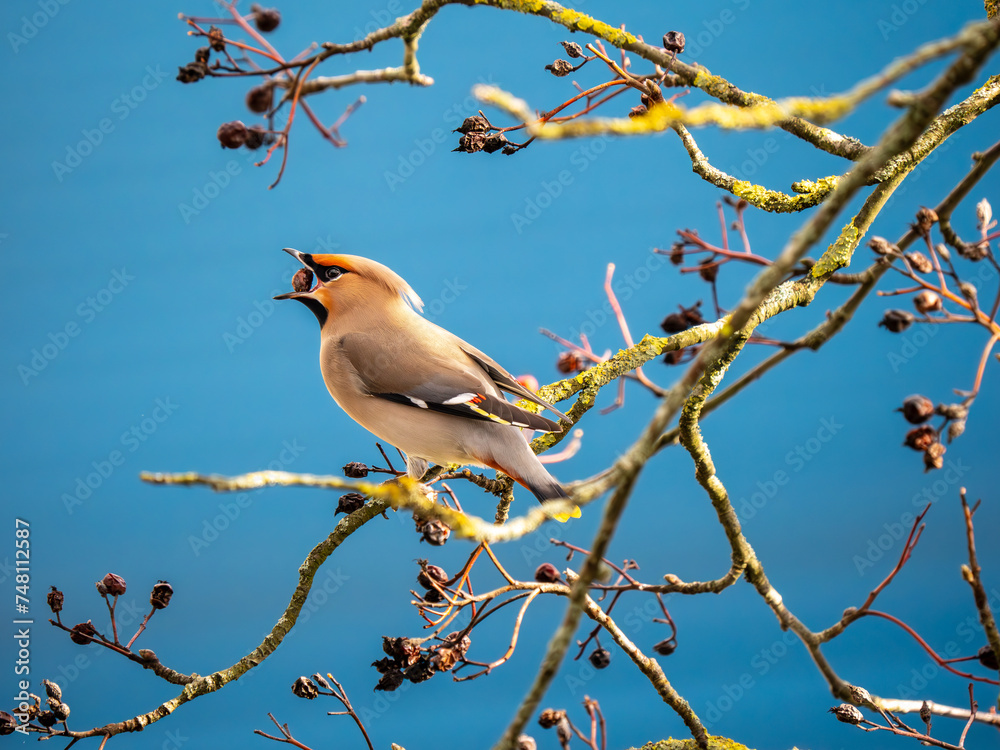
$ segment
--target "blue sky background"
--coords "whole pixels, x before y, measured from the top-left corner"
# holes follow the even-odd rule
[[[175,599],[137,642],[183,673],[207,673],[230,665],[257,645],[288,603],[302,559],[333,528],[337,492],[273,488],[240,496],[140,484],[140,470],[236,473],[268,467],[331,474],[349,460],[378,461],[373,439],[332,404],[318,371],[316,322],[298,305],[271,303],[298,266],[280,247],[360,253],[387,263],[413,284],[437,322],[487,351],[513,371],[555,381],[557,348],[537,328],[571,335],[590,322],[598,351],[623,346],[616,324],[601,318],[606,263],[632,274],[688,227],[717,242],[719,190],[695,177],[676,137],[538,144],[513,157],[453,154],[456,136],[440,137],[477,109],[469,89],[482,80],[500,85],[544,110],[572,95],[570,82],[545,73],[567,33],[547,21],[481,8],[444,8],[420,41],[421,69],[437,81],[429,90],[385,85],[334,92],[310,102],[328,123],[362,92],[368,101],[341,130],[350,146],[333,150],[303,121],[294,128],[288,170],[272,192],[278,162],[255,169],[259,154],[220,150],[214,133],[221,121],[253,119],[242,103],[248,82],[212,80],[184,87],[173,78],[197,47],[175,13],[214,14],[212,3],[94,5],[16,0],[0,9],[4,61],[2,250],[4,535],[0,535],[4,602],[13,621],[14,518],[31,523],[31,687],[48,677],[61,683],[76,730],[132,717],[177,694],[176,688],[95,646],[78,647],[46,623],[45,592],[54,583],[66,593],[65,622],[108,621],[92,583],[114,570],[129,582],[119,606],[123,631],[135,631],[157,578],[173,583]],[[969,388],[985,337],[981,329],[942,327],[894,336],[875,326],[885,309],[908,303],[876,298],[823,351],[800,353],[707,420],[703,429],[720,474],[745,519],[745,531],[789,607],[814,630],[829,625],[880,581],[900,552],[899,532],[928,496],[935,501],[917,554],[877,606],[903,618],[940,650],[972,655],[984,642],[959,566],[965,561],[958,487],[984,500],[977,521],[985,578],[999,604],[996,361],[991,362],[965,434],[946,454],[951,473],[923,474],[919,455],[900,447],[906,425],[893,409],[911,392],[951,401],[953,388]],[[115,737],[116,748],[256,746],[270,710],[311,746],[361,745],[354,724],[289,693],[299,674],[332,671],[363,713],[376,746],[432,747],[450,732],[455,746],[484,747],[499,736],[529,684],[565,602],[541,600],[531,607],[515,658],[487,678],[455,685],[445,675],[390,695],[372,692],[381,635],[419,635],[421,622],[408,602],[420,556],[454,571],[470,548],[461,542],[434,550],[418,543],[408,516],[369,523],[325,564],[298,627],[262,668],[135,736]],[[747,89],[774,96],[840,92],[923,42],[954,33],[983,12],[976,2],[752,3],[747,0],[677,4],[588,0],[576,7],[655,41],[669,28],[687,33],[687,56]],[[712,730],[756,747],[895,748],[904,740],[858,733],[824,713],[835,702],[801,645],[782,633],[756,592],[741,582],[719,597],[668,598],[681,645],[660,664]],[[643,473],[610,554],[639,561],[642,580],[716,578],[728,567],[728,548],[686,454],[676,447],[656,456]],[[869,618],[825,649],[841,676],[877,694],[967,705],[967,683],[939,671],[913,641],[886,622]],[[545,701],[584,724],[583,694],[599,699],[608,717],[609,747],[626,747],[686,732],[627,659],[612,648],[612,665],[596,675],[585,661],[566,663]],[[841,173],[846,164],[777,132],[728,133],[694,132],[713,164],[782,191],[793,181]],[[952,138],[898,190],[873,231],[895,240],[921,205],[935,205],[997,135],[996,114],[987,114]],[[410,2],[287,6],[271,42],[288,55],[315,41],[347,41],[410,9]],[[588,476],[632,444],[656,404],[651,395],[630,384],[625,410],[587,415],[581,453],[553,470],[564,481]],[[634,336],[656,331],[664,314],[710,296],[704,284],[663,263],[622,299]],[[580,519],[500,549],[511,573],[525,577],[544,560],[564,565],[548,535],[588,546],[601,512],[595,505]],[[626,633],[647,651],[667,633],[644,598],[631,594],[615,610]],[[831,285],[810,306],[775,320],[767,334],[790,339],[813,327],[850,292]],[[772,257],[805,218],[747,212],[754,252]],[[899,114],[878,97],[835,128],[870,143]],[[392,41],[365,55],[331,61],[326,75],[398,64],[401,45]],[[490,661],[505,649],[513,613],[476,631],[471,657]],[[963,237],[974,235],[976,199],[1000,203],[995,173],[981,183],[953,222]],[[64,500],[117,450],[122,460],[81,503]],[[735,302],[753,270],[726,266],[719,282],[723,305]],[[518,221],[565,169],[562,193],[527,224]],[[757,507],[745,504],[783,470],[790,480]],[[13,650],[4,645],[3,696],[14,695]],[[654,361],[645,371],[666,386],[679,372]],[[606,80],[593,63],[573,76],[584,86]],[[732,373],[738,374],[771,351],[750,347]],[[956,742],[961,724],[937,719],[936,735]],[[487,500],[462,487],[465,506],[489,515]],[[900,84],[918,89],[941,67],[933,64]],[[996,701],[996,688],[978,686],[981,707]],[[992,298],[998,280],[982,278],[980,296]],[[556,747],[556,739],[533,726],[541,747]],[[480,566],[477,591],[497,582]],[[993,735],[974,726],[970,747]],[[621,97],[616,113],[639,103]],[[520,492],[516,510],[534,501]]]

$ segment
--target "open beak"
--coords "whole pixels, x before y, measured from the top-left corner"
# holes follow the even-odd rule
[[[283,248],[283,251],[291,255],[295,258],[307,268],[315,273],[315,264],[311,255],[307,253],[302,253],[292,248]],[[312,290],[300,292],[296,291],[280,294],[272,298],[275,300],[298,299],[310,295]]]

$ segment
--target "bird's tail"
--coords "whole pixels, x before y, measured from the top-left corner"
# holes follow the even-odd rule
[[[564,499],[570,499],[564,488],[551,476],[546,471],[544,477],[521,478],[513,477],[516,481],[524,486],[535,495],[539,502],[544,504],[547,500]],[[582,515],[580,508],[574,505],[571,512],[553,514],[552,517],[561,522],[565,522],[572,518],[578,518]]]

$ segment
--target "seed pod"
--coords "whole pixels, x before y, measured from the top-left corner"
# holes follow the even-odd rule
[[[218,27],[212,25],[209,29],[208,36],[209,42],[212,49],[217,52],[221,52],[225,50],[225,44],[223,31]]]
[[[64,594],[54,586],[51,586],[51,591],[47,594],[46,599],[48,606],[53,613],[57,613],[61,611],[63,607],[64,598]]]
[[[468,634],[462,635],[462,631],[456,631],[447,635],[443,640],[448,647],[454,649],[463,658],[471,646],[471,639]]]
[[[247,128],[243,122],[238,120],[224,123],[220,125],[217,131],[217,137],[223,148],[236,149],[244,145],[247,139],[248,133]]]
[[[365,498],[363,494],[352,492],[340,496],[337,507],[335,511],[335,515],[342,513],[349,514],[359,509],[365,505]]]
[[[941,403],[935,409],[936,413],[949,419],[965,419],[968,415],[968,407],[964,404],[959,403],[951,404],[947,404]]]
[[[301,698],[312,700],[318,696],[318,690],[315,684],[308,677],[300,676],[291,687],[293,694]]]
[[[483,150],[486,142],[487,135],[482,132],[473,131],[460,137],[458,148],[452,150],[456,152],[473,153]]]
[[[573,65],[566,60],[558,59],[551,64],[545,66],[545,70],[550,71],[555,77],[563,77],[573,72]]]
[[[577,42],[562,41],[561,44],[566,52],[571,59],[576,58],[584,58],[585,54],[582,47]]]
[[[369,469],[366,465],[360,462],[349,462],[342,469],[344,475],[349,478],[363,478],[368,476]]]
[[[97,632],[89,619],[87,622],[78,624],[73,627],[70,633],[70,637],[73,642],[82,645],[90,644],[94,639],[93,637]]]
[[[960,281],[958,285],[962,294],[974,308],[978,307],[978,292],[976,286],[968,282]]]
[[[443,522],[437,519],[432,519],[423,525],[421,531],[423,540],[434,546],[442,546],[447,542],[451,529]]]
[[[927,421],[934,414],[934,404],[930,400],[920,394],[916,394],[907,397],[904,401],[902,407],[897,410],[902,412],[906,420],[912,424],[921,424]]]
[[[255,3],[251,5],[251,12],[255,14],[254,21],[258,30],[265,33],[270,32],[278,27],[281,19],[280,12],[274,8],[264,8]]]
[[[912,267],[917,271],[924,274],[933,272],[933,266],[930,260],[922,253],[918,251],[915,251],[904,254],[906,258]]]
[[[126,582],[122,577],[112,573],[108,573],[102,581],[109,595],[114,596],[118,596],[123,595],[126,591]]]
[[[930,312],[943,310],[942,298],[936,293],[929,290],[924,290],[914,296],[913,301],[916,311],[924,315]]]
[[[977,653],[977,657],[981,665],[987,668],[995,671],[1000,670],[1000,663],[990,644],[985,646],[981,647]]]
[[[608,650],[601,648],[597,648],[587,657],[594,668],[599,670],[604,669],[609,666],[611,658],[610,653]]]
[[[931,709],[929,704],[925,699],[922,703],[919,713],[921,719],[924,723],[929,725],[932,717]]]
[[[555,583],[561,580],[560,574],[557,568],[553,564],[545,562],[539,565],[534,574],[534,581],[542,583]]]
[[[678,31],[668,31],[663,37],[662,41],[663,47],[674,55],[683,53],[685,46],[685,37],[683,33]]]
[[[830,708],[829,712],[833,713],[839,721],[857,726],[864,718],[863,713],[855,706],[845,703],[835,707]]]
[[[95,587],[98,592],[102,597],[106,597],[108,593],[107,588],[103,582],[104,581],[95,582]]]
[[[259,114],[267,113],[271,108],[273,100],[273,86],[266,84],[262,84],[251,88],[247,93],[245,101],[249,111]]]
[[[445,570],[438,565],[427,564],[427,561],[419,561],[421,564],[421,570],[417,577],[417,583],[422,587],[426,589],[431,589],[435,588],[432,582],[443,584],[447,582],[448,576]]]
[[[494,133],[487,136],[484,141],[482,148],[487,153],[493,153],[500,150],[508,145],[508,141],[503,133]]]
[[[913,315],[907,311],[901,310],[889,310],[885,312],[883,319],[878,323],[879,327],[884,327],[889,331],[893,333],[899,333],[905,331],[912,323],[914,319]]]
[[[539,717],[538,722],[541,727],[547,729],[557,725],[561,720],[565,718],[566,714],[564,710],[560,710],[548,708],[542,711]]]
[[[173,593],[173,590],[169,583],[161,580],[156,583],[151,591],[150,602],[154,609],[162,609],[168,606]]]
[[[312,681],[321,687],[326,690],[332,690],[331,686],[325,677],[319,673],[316,673],[311,676]]]
[[[907,433],[904,443],[904,445],[918,451],[924,451],[933,443],[937,441],[938,435],[937,431],[932,427],[928,425],[923,426],[912,429]]]
[[[41,681],[45,689],[47,696],[57,701],[61,701],[62,697],[62,692],[59,685],[49,680],[45,679]]]

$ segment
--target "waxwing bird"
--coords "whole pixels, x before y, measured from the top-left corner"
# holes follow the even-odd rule
[[[429,463],[484,466],[503,472],[532,492],[539,501],[569,497],[531,450],[522,429],[557,432],[573,421],[525,388],[492,358],[420,315],[422,300],[400,276],[380,263],[358,256],[338,254],[310,254],[284,249],[317,276],[313,289],[277,295],[274,299],[296,299],[313,311],[321,326],[320,364],[325,383],[333,399],[349,416],[379,438],[394,445],[406,455],[408,475],[419,480]],[[560,421],[551,420],[507,402],[504,391],[552,411]]]

